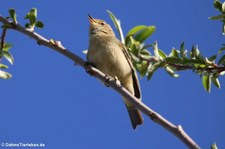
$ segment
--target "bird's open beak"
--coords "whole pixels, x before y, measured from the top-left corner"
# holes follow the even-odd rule
[[[89,15],[88,16],[89,22],[92,23],[97,21]]]

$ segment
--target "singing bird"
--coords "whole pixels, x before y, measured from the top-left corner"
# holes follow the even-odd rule
[[[131,58],[126,48],[116,37],[112,29],[109,24],[102,20],[92,18],[89,14],[90,29],[89,27],[89,46],[87,56],[87,61],[92,64],[98,69],[107,75],[118,78],[122,85],[124,87],[131,93],[136,97],[141,100],[141,93],[138,78],[136,74],[135,70],[131,61]],[[124,101],[129,114],[129,115],[133,129],[134,129],[139,125],[143,124],[143,118],[141,112],[130,103],[127,99],[123,98]]]

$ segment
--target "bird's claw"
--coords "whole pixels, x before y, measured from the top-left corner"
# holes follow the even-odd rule
[[[105,86],[109,87],[109,82],[113,80],[113,78],[106,74],[105,76],[105,80],[106,78],[104,85],[105,83]]]
[[[109,83],[112,81],[115,81],[116,85],[119,86],[122,84],[120,82],[116,76],[113,78],[108,75],[105,75],[105,80],[106,78],[105,85],[105,86],[109,87]]]
[[[86,72],[90,74],[91,75],[93,75],[93,73],[90,68],[90,66],[96,67],[94,66],[95,65],[89,62],[85,62],[85,68]]]
[[[114,76],[115,82],[117,86],[121,86],[121,84],[118,78],[115,76],[115,78]]]

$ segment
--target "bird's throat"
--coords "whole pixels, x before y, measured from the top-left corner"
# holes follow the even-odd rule
[[[92,31],[91,29],[91,34],[95,34],[100,33],[107,34],[107,32],[103,30],[93,29]]]

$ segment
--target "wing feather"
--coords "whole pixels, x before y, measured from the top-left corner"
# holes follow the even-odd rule
[[[134,67],[132,61],[131,56],[126,47],[118,40],[120,44],[118,45],[120,45],[123,52],[125,56],[125,57],[127,60],[132,70],[132,76],[134,89],[135,97],[139,98],[140,100],[141,98],[141,93],[139,81]]]

